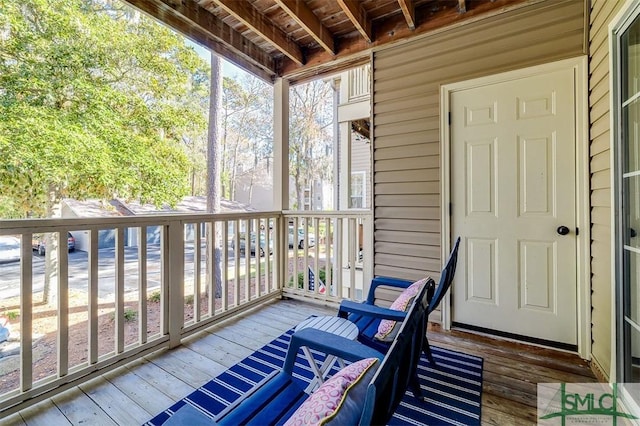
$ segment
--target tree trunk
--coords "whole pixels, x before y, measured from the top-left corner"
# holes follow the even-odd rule
[[[222,92],[222,83],[221,66],[219,57],[212,52],[211,57],[210,107],[209,112],[208,135],[207,176],[207,213],[218,213],[220,210],[221,194],[220,151],[220,131],[219,114],[221,110]],[[218,226],[213,229],[209,229],[208,236],[208,244],[213,245],[214,249],[215,287],[215,297],[220,298],[222,294],[222,269],[221,271],[222,245],[221,230]]]
[[[58,295],[58,279],[57,272],[58,258],[57,253],[58,239],[54,233],[47,233],[42,236],[45,244],[45,269],[43,289],[43,302],[48,305],[53,305],[57,303]],[[57,204],[58,197],[57,192],[51,184],[48,189],[48,194],[46,206],[46,217],[49,218],[55,217],[56,213],[56,207],[59,208]]]

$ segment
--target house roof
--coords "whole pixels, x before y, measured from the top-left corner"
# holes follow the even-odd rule
[[[186,196],[173,208],[166,206],[158,208],[152,204],[142,204],[138,202],[127,202],[123,200],[116,199],[112,200],[108,203],[95,199],[85,200],[81,201],[73,199],[64,199],[63,203],[71,209],[76,216],[81,217],[106,217],[119,216],[142,215],[176,213],[202,213],[206,212],[206,197],[202,196]],[[227,200],[221,200],[221,213],[236,213],[257,211],[248,205],[239,202]]]
[[[205,213],[207,204],[205,196],[186,196],[173,208],[166,206],[159,208],[151,204],[142,204],[138,202],[125,202],[121,200],[114,200],[113,202],[119,203],[124,209],[128,210],[128,213],[123,210],[123,214],[141,215],[156,214],[179,213]],[[233,213],[257,211],[248,205],[239,202],[227,200],[221,200],[221,213]]]
[[[268,81],[283,77],[294,83],[299,81],[337,72],[368,62],[373,48],[421,36],[504,12],[511,9],[541,1],[537,0],[265,0],[124,0],[129,4],[163,22],[177,31],[248,71]]]

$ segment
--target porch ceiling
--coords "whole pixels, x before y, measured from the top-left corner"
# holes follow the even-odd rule
[[[496,15],[514,7],[534,3],[538,0],[278,0],[123,0],[140,10],[147,13],[193,40],[207,47],[233,63],[268,81],[283,77],[295,82],[339,71],[368,61],[371,49],[489,16]]]

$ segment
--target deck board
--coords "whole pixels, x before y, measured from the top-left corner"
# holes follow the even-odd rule
[[[172,350],[163,350],[130,363],[81,386],[33,406],[3,420],[1,424],[46,426],[69,423],[98,425],[127,424],[141,424],[206,382],[311,315],[336,315],[337,309],[329,307],[322,307],[291,300],[283,300],[269,303],[240,317],[227,320],[185,339],[184,344]],[[516,424],[521,425],[536,424],[536,407],[537,383],[566,381],[571,382],[592,382],[596,380],[587,363],[579,358],[576,354],[454,330],[444,331],[432,323],[429,330],[429,340],[433,345],[484,357],[484,369],[482,405],[482,423],[488,425]],[[115,411],[127,411],[120,415]]]
[[[104,411],[108,414],[115,423],[120,425],[129,424],[140,424],[147,420],[155,412],[151,411],[147,411],[110,382],[103,377],[100,377],[79,386],[82,391]]]
[[[127,396],[137,405],[144,408],[147,413],[154,414],[163,410],[174,402],[174,400],[160,391],[149,383],[134,374],[126,374],[130,371],[123,367],[103,375],[109,382]]]

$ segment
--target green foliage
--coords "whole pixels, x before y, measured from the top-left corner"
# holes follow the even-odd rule
[[[304,287],[304,273],[299,271],[298,276],[297,283],[298,289],[303,289]],[[320,268],[318,275],[320,279],[323,283],[327,282],[326,272],[324,268]],[[289,286],[291,287],[293,283],[292,281],[293,277],[289,279]]]
[[[124,318],[125,322],[129,322],[134,321],[137,317],[137,311],[131,308],[125,308],[124,313]]]
[[[149,296],[147,300],[150,302],[152,302],[159,303],[161,299],[161,294],[159,291],[155,291]]]
[[[173,204],[189,192],[189,159],[184,143],[186,136],[206,133],[206,116],[208,108],[208,65],[178,35],[118,2],[95,0],[34,0],[14,1],[0,0],[0,147],[0,184],[2,188],[0,215],[7,217],[46,216],[51,205],[64,197],[109,199],[115,196],[160,204]]]
[[[19,316],[19,312],[15,311],[8,311],[3,314],[3,315],[11,321],[15,321]]]

